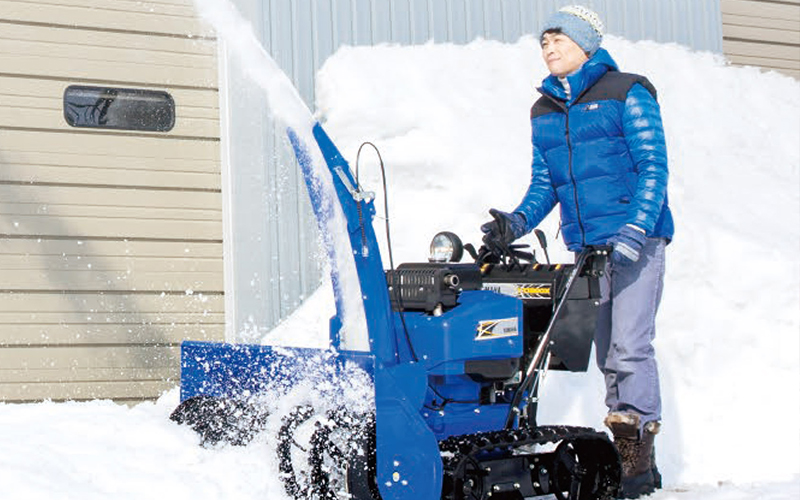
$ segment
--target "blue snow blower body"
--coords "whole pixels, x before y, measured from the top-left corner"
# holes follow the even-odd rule
[[[482,499],[520,499],[548,495],[561,499],[614,498],[621,474],[618,454],[604,433],[582,427],[538,425],[536,418],[539,385],[546,369],[586,371],[599,296],[598,277],[603,268],[608,249],[590,248],[571,265],[542,264],[512,248],[507,255],[468,247],[475,263],[431,262],[405,264],[385,271],[372,224],[375,211],[371,197],[361,190],[348,165],[319,123],[312,128],[316,145],[307,144],[292,130],[287,131],[305,178],[324,238],[337,203],[344,217],[362,302],[365,337],[360,343],[347,337],[355,332],[348,324],[342,277],[334,244],[329,244],[337,314],[331,321],[329,349],[318,349],[186,341],[181,348],[181,403],[170,418],[198,430],[206,444],[224,441],[243,445],[264,428],[271,415],[259,398],[277,389],[280,394],[310,378],[312,385],[349,376],[355,370],[368,379],[374,401],[366,411],[335,404],[323,414],[312,404],[300,405],[283,415],[277,439],[280,475],[289,498],[389,500]],[[326,168],[335,189],[335,199],[322,189],[317,168]],[[326,165],[315,165],[311,147],[318,147]],[[452,233],[442,233],[448,245],[461,245]],[[301,445],[298,437],[305,426],[310,439]]]

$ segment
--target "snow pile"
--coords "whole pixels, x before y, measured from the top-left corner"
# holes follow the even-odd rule
[[[800,343],[800,258],[800,83],[787,77],[725,66],[718,58],[672,45],[632,43],[609,36],[606,46],[624,70],[646,73],[660,91],[671,162],[670,198],[677,224],[675,242],[668,247],[667,282],[660,315],[657,348],[663,378],[664,430],[658,441],[658,458],[669,490],[656,493],[652,499],[753,499],[786,500],[800,497]],[[528,111],[544,71],[534,40],[525,37],[515,44],[478,41],[466,46],[434,45],[411,47],[344,48],[331,58],[320,73],[317,104],[328,131],[351,162],[361,141],[370,140],[379,147],[387,167],[395,262],[424,259],[430,236],[447,228],[476,243],[489,207],[512,209],[528,185],[530,153]],[[156,403],[127,408],[107,402],[58,404],[0,405],[0,481],[5,499],[143,499],[155,496],[178,499],[285,499],[275,459],[275,435],[267,431],[247,447],[200,448],[193,432],[170,422],[167,417],[178,401],[174,390]],[[543,387],[542,421],[600,426],[603,414],[601,377],[594,368],[587,374],[551,374]],[[307,338],[309,325],[324,328],[333,306],[329,286],[324,286],[281,330],[283,335]],[[380,186],[375,160],[365,153],[360,167],[362,184],[371,190]],[[556,218],[545,221],[554,261],[570,258],[555,238]]]

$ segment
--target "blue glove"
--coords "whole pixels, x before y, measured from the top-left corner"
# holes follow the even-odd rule
[[[608,243],[613,247],[613,251],[610,257],[613,263],[621,265],[627,265],[638,261],[640,257],[640,253],[646,242],[646,236],[644,232],[637,229],[630,225],[626,225],[621,228],[617,234],[609,239]]]
[[[519,213],[507,213],[494,209],[490,209],[489,213],[495,219],[482,225],[481,230],[484,234],[483,241],[486,246],[493,250],[497,248],[505,248],[515,240],[527,233],[527,222],[524,216]]]

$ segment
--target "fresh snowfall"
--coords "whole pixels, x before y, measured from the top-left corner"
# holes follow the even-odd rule
[[[668,246],[665,291],[658,318],[656,348],[662,379],[663,429],[655,445],[666,488],[650,496],[654,500],[797,500],[800,493],[800,82],[779,74],[729,66],[721,57],[675,45],[628,41],[608,35],[604,44],[624,71],[646,74],[658,89],[668,143],[670,174],[669,196],[676,222],[675,240]],[[386,165],[394,263],[425,260],[431,235],[447,229],[476,244],[490,207],[511,211],[525,191],[530,175],[530,106],[537,96],[536,87],[546,74],[535,38],[526,35],[513,45],[479,39],[467,45],[432,44],[413,46],[344,47],[327,60],[317,76],[317,116],[353,166],[358,148],[365,140],[376,144]],[[280,483],[275,448],[276,419],[248,446],[201,447],[194,432],[167,419],[179,400],[175,389],[153,402],[126,408],[109,401],[0,405],[0,498],[14,500],[142,500],[156,498],[203,500],[288,500]],[[549,373],[542,390],[541,422],[585,425],[601,428],[604,412],[601,375],[594,367],[584,374]],[[334,299],[327,279],[302,307],[273,331],[264,332],[264,343],[324,344]],[[362,185],[378,194],[377,206],[384,206],[376,154],[363,150],[359,170]],[[572,258],[557,235],[557,214],[544,221],[551,259],[566,262]],[[380,208],[375,231],[382,236],[386,214]],[[244,44],[255,62],[265,54]],[[538,248],[533,237],[522,240]]]

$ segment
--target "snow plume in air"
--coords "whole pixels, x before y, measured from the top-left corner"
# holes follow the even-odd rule
[[[264,91],[269,105],[269,112],[279,123],[295,132],[299,140],[304,146],[313,166],[314,184],[320,187],[324,207],[317,212],[324,215],[325,219],[318,221],[323,241],[331,260],[331,273],[337,299],[337,306],[343,324],[341,333],[342,347],[354,350],[368,350],[365,314],[361,297],[361,290],[353,259],[344,216],[338,203],[330,174],[312,133],[316,121],[290,80],[268,53],[255,35],[251,24],[241,16],[232,3],[226,0],[195,0],[197,11],[203,19],[213,26],[220,40],[234,57],[238,58],[246,75]]]

